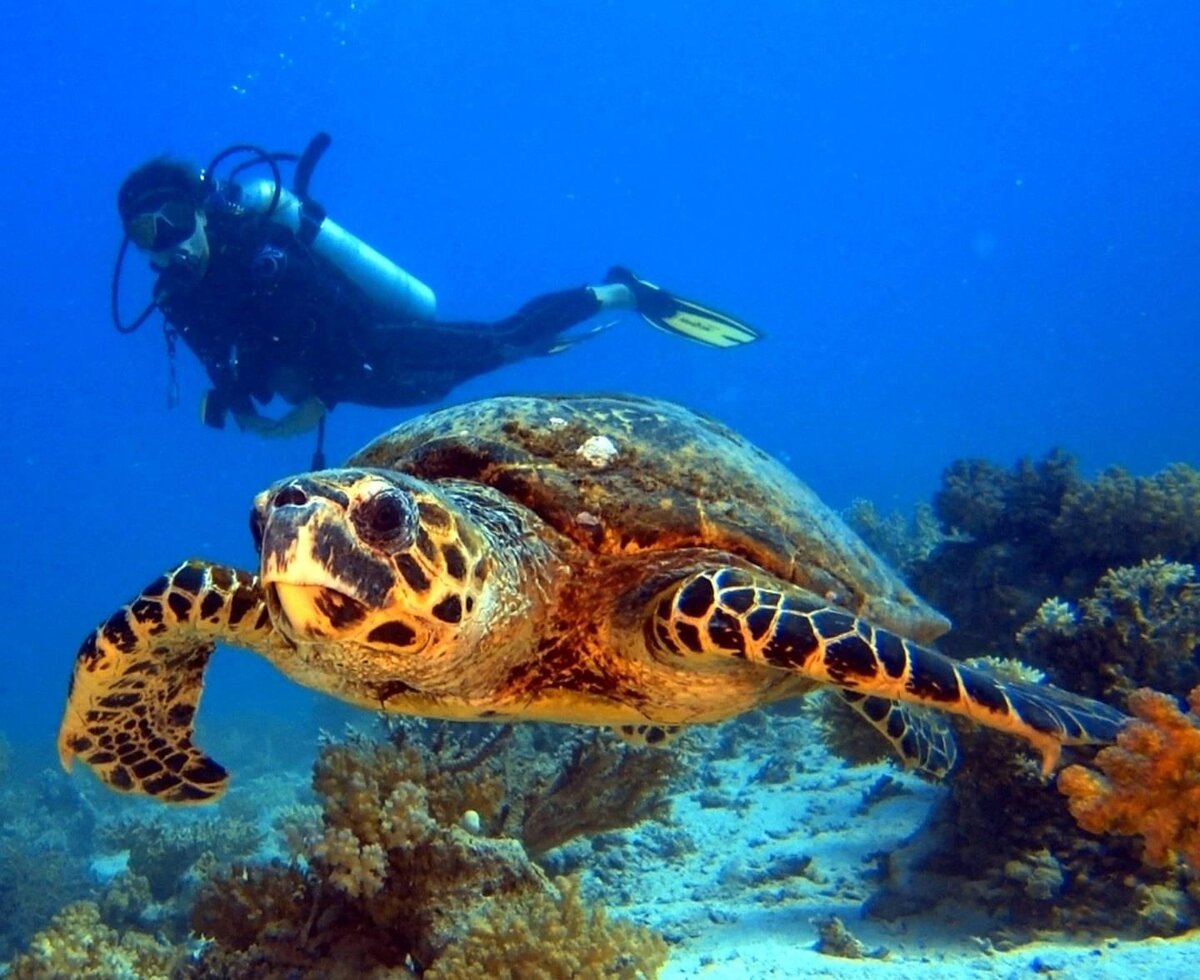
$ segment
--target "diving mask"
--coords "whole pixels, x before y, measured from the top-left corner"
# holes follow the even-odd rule
[[[184,239],[170,246],[148,252],[152,266],[170,274],[175,283],[195,285],[204,277],[207,267],[210,253],[206,230],[206,223],[202,215],[197,220],[193,212],[192,232]]]
[[[196,230],[196,211],[189,202],[177,199],[166,200],[156,211],[139,213],[127,223],[126,229],[130,239],[138,247],[147,251],[161,251],[176,246],[192,237]]]

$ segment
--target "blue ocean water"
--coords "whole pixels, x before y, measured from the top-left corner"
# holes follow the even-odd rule
[[[454,399],[521,390],[623,390],[676,399],[721,418],[784,459],[834,507],[868,496],[887,510],[927,498],[951,459],[977,455],[1005,463],[1062,445],[1090,472],[1114,463],[1147,474],[1174,460],[1197,463],[1200,158],[1200,8],[1188,2],[1065,2],[1050,4],[807,2],[431,2],[86,3],[4,6],[0,79],[5,139],[0,161],[5,356],[0,360],[6,547],[0,575],[7,625],[0,682],[0,727],[12,742],[50,752],[74,648],[93,624],[172,562],[193,555],[245,563],[253,557],[245,519],[251,496],[269,481],[307,467],[311,441],[270,442],[202,427],[195,412],[205,379],[188,353],[180,352],[182,407],[166,410],[166,362],[157,321],[124,338],[108,322],[109,283],[120,231],[114,205],[117,184],[139,162],[162,151],[202,161],[234,141],[298,150],[320,128],[335,137],[312,188],[334,218],[436,288],[444,318],[498,318],[541,291],[598,280],[612,262],[744,316],[768,333],[763,344],[714,352],[650,330],[633,317],[577,351],[504,369],[461,386]],[[208,689],[209,710],[289,712],[304,696],[246,657],[224,657]],[[329,458],[339,460],[408,413],[342,407],[331,418]],[[144,302],[151,279],[132,261],[121,294],[127,316]]]

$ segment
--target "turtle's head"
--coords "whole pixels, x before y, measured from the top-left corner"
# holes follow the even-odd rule
[[[297,644],[328,643],[343,645],[371,661],[375,673],[387,667],[419,679],[469,636],[489,563],[484,541],[431,484],[396,472],[380,470],[347,469],[322,471],[280,481],[257,496],[250,521],[259,551],[261,580],[276,627]]]

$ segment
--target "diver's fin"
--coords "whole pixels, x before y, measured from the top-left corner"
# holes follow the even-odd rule
[[[690,300],[679,297],[645,280],[639,278],[627,269],[618,266],[611,268],[604,282],[625,285],[634,295],[637,312],[654,327],[713,347],[733,347],[759,340],[763,335],[756,329],[726,314]]]

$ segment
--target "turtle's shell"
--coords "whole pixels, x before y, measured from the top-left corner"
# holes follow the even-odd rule
[[[720,423],[672,403],[625,395],[502,396],[452,407],[415,418],[375,440],[349,460],[349,465],[400,470],[426,480],[456,478],[488,484],[537,513],[544,521],[594,554],[630,553],[700,547],[732,553],[901,634],[926,643],[947,629],[949,622],[918,598],[811,490],[774,459]]]

